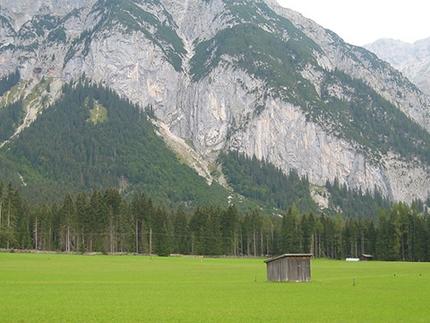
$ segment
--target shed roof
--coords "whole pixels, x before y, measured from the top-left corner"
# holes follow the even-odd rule
[[[306,257],[304,258],[309,258],[313,257],[313,254],[283,254],[283,255],[276,257],[268,259],[263,262],[268,263],[284,258],[301,258]]]

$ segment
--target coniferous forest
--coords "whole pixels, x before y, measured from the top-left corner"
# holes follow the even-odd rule
[[[30,127],[26,128],[0,151],[0,178],[5,182],[11,181],[15,187],[21,186],[22,195],[32,204],[42,201],[61,202],[61,196],[58,192],[69,192],[76,194],[81,191],[90,192],[95,189],[103,190],[110,187],[121,188],[121,193],[126,194],[135,190],[144,191],[159,203],[174,205],[182,201],[193,203],[220,203],[227,200],[228,192],[220,185],[214,182],[211,186],[191,168],[181,162],[156,133],[153,124],[147,119],[151,112],[149,107],[146,112],[108,89],[83,82],[79,82],[76,86],[64,85],[61,99],[45,110]],[[0,140],[13,134],[22,106],[17,102],[0,109]],[[12,117],[6,118],[2,115],[7,113]],[[49,87],[49,81],[45,81],[45,86]]]
[[[242,213],[233,205],[223,208],[216,206],[197,207],[191,210],[180,204],[176,209],[169,209],[153,202],[149,195],[135,193],[129,202],[115,189],[108,189],[103,192],[95,190],[89,195],[83,191],[74,197],[70,193],[65,194],[62,203],[43,203],[32,207],[11,184],[0,183],[0,248],[11,250],[16,249],[31,249],[51,251],[76,252],[130,253],[165,255],[176,254],[199,255],[250,256],[276,255],[284,253],[312,253],[316,257],[339,259],[347,257],[356,257],[362,254],[373,254],[377,260],[430,261],[430,217],[422,215],[416,202],[411,207],[403,203],[395,203],[387,210],[380,210],[375,218],[345,218],[339,213],[335,216],[323,214],[301,213],[293,203],[282,215],[260,215],[257,209],[251,212]]]

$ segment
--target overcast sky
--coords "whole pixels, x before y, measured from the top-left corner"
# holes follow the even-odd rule
[[[361,46],[375,41],[380,38],[392,38],[412,43],[418,40],[430,37],[430,0],[393,0],[389,1],[385,0],[357,0],[353,1],[347,0],[276,0],[283,6],[292,9],[301,13],[306,17],[312,19],[320,25],[333,31],[349,43]]]

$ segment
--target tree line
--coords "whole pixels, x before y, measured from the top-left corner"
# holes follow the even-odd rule
[[[378,260],[429,261],[430,218],[418,210],[417,204],[394,203],[390,210],[380,210],[374,219],[345,217],[339,213],[335,216],[323,214],[303,213],[293,204],[281,215],[261,216],[257,209],[243,214],[233,205],[223,208],[216,206],[202,206],[189,209],[183,204],[173,209],[158,205],[147,195],[135,193],[130,200],[126,200],[117,189],[108,189],[103,192],[95,190],[90,194],[82,192],[73,197],[69,192],[65,195],[62,203],[43,203],[32,207],[10,183],[6,186],[0,181],[0,249],[29,249],[74,252],[132,253],[166,255],[172,254],[246,256],[278,255],[285,253],[311,253],[316,257],[338,258],[357,257],[361,254],[372,254]]]
[[[222,152],[219,157],[219,161],[222,166],[222,170],[226,177],[230,186],[238,193],[250,199],[255,200],[262,204],[273,206],[277,208],[285,210],[294,202],[301,212],[318,211],[318,206],[311,196],[309,186],[310,186],[308,178],[304,176],[300,177],[295,169],[291,169],[287,175],[279,168],[275,167],[272,163],[262,160],[257,159],[255,155],[251,158],[236,151],[230,151],[226,153]],[[338,191],[340,187],[336,187]]]

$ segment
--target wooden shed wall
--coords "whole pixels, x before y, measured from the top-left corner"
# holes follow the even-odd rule
[[[284,257],[267,263],[267,281],[276,281],[280,282],[284,281],[307,282],[311,280],[310,263],[310,257]]]

